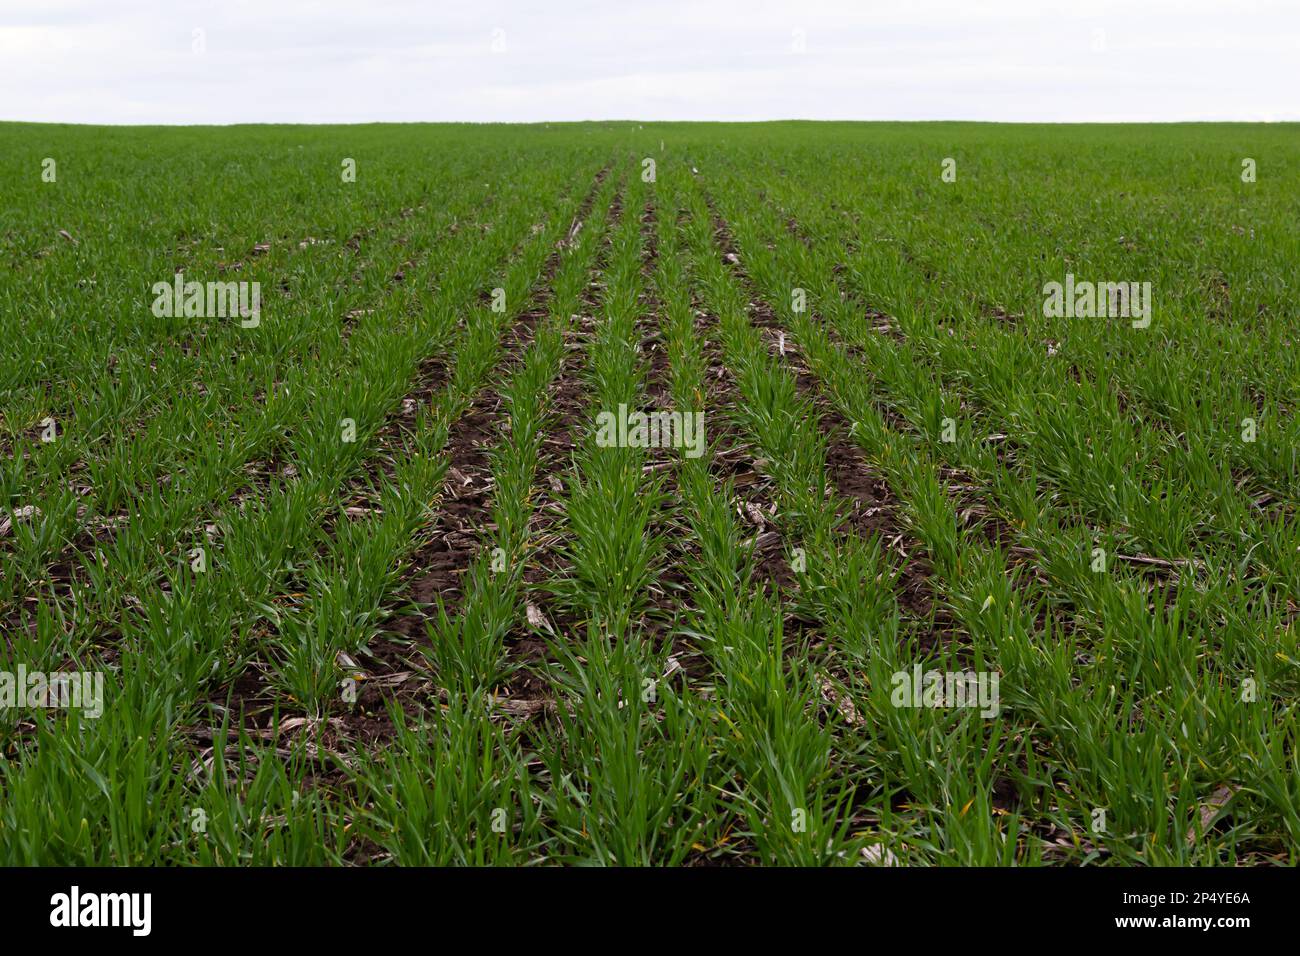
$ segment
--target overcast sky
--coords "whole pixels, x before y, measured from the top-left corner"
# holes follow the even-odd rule
[[[520,2],[408,0],[0,0],[0,120],[190,124],[251,122],[518,121],[601,119],[961,119],[1037,121],[1300,120],[1300,0],[917,0],[797,0],[638,0]]]

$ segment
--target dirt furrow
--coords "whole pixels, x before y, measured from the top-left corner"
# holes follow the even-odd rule
[[[747,292],[750,322],[764,334],[768,350],[776,362],[793,376],[800,395],[814,406],[818,426],[826,444],[827,473],[837,494],[849,505],[842,514],[845,524],[861,537],[878,536],[884,548],[898,557],[900,571],[894,586],[901,610],[916,621],[933,621],[929,640],[922,639],[922,647],[938,642],[943,635],[957,629],[942,603],[924,547],[912,531],[902,504],[887,479],[866,460],[861,450],[851,438],[851,425],[827,398],[816,377],[808,367],[793,336],[783,327],[773,309],[756,291],[728,227],[709,197],[716,243],[721,250],[722,259]]]
[[[1042,568],[1042,558],[1033,548],[1027,547],[994,502],[996,497],[986,484],[961,467],[945,464],[937,469],[946,491],[953,500],[959,526],[983,537],[990,546],[1002,550],[1021,583],[1033,579],[1047,589],[1051,583]],[[1163,590],[1165,603],[1174,601],[1182,570],[1190,563],[1162,561],[1141,556],[1128,557],[1116,555],[1114,559],[1126,562],[1146,583],[1151,591]],[[1013,435],[994,434],[985,439],[998,467],[1010,475],[1019,472],[1018,463],[1030,457]],[[827,336],[831,343],[861,366],[865,375],[871,375],[867,359],[861,348],[844,340],[835,327],[813,311],[811,317]],[[887,404],[878,401],[874,406],[890,428],[902,434],[917,435],[917,429],[909,419]],[[892,318],[866,303],[858,302],[867,317],[878,323],[877,330],[887,332],[898,342],[903,338]],[[1094,541],[1103,538],[1102,530],[1069,514],[1062,514],[1061,527],[1074,530],[1085,529]],[[853,295],[840,276],[841,269],[836,269],[833,281],[842,298],[848,299]],[[815,243],[791,217],[787,226],[809,245]],[[939,378],[941,372],[924,353],[920,354],[927,367]],[[1039,499],[1049,500],[1053,494],[1040,483],[1037,489]],[[998,308],[993,316],[1003,320],[1020,319]],[[968,408],[967,401],[962,399],[962,410]],[[1071,606],[1062,605],[1060,610],[1069,611]],[[1039,620],[1040,626],[1045,623],[1043,613]]]
[[[623,217],[623,188],[621,184],[611,203],[605,239],[581,298],[582,314],[573,317],[564,331],[565,351],[560,373],[551,385],[548,400],[552,419],[543,441],[534,485],[535,505],[528,524],[529,554],[522,575],[529,612],[550,624],[558,634],[571,633],[582,625],[570,615],[563,612],[547,597],[547,584],[566,572],[561,552],[567,488],[562,476],[571,470],[586,415],[584,376],[590,341],[596,331],[613,233]],[[551,705],[552,683],[532,670],[533,665],[546,663],[552,658],[545,639],[531,623],[513,628],[506,640],[507,671],[511,674],[497,699],[498,708],[514,717],[532,717]]]
[[[675,622],[683,611],[683,596],[687,591],[688,580],[686,572],[691,556],[680,533],[679,500],[675,468],[678,452],[668,447],[656,446],[646,449],[644,471],[649,481],[661,481],[666,508],[660,509],[649,531],[666,542],[664,560],[650,588],[650,602],[642,625],[658,646],[672,637]],[[658,211],[653,201],[648,199],[641,214],[642,248],[641,270],[645,281],[637,323],[638,348],[644,363],[644,402],[650,412],[672,411],[675,403],[671,391],[671,366],[664,329],[665,317],[655,286],[658,255],[657,237]],[[685,413],[692,409],[676,409]]]
[[[479,390],[463,413],[450,424],[444,451],[448,464],[434,524],[412,554],[404,559],[382,631],[370,640],[358,660],[346,654],[343,662],[356,681],[356,702],[348,707],[341,700],[325,722],[310,721],[301,726],[325,732],[318,745],[349,741],[365,743],[388,737],[393,727],[384,702],[393,698],[407,711],[413,710],[435,690],[420,666],[408,660],[414,647],[428,642],[425,621],[440,599],[451,614],[461,602],[460,579],[481,548],[482,533],[489,528],[493,485],[489,462],[489,450],[501,440],[505,419],[501,396],[489,386]],[[349,519],[364,519],[378,506],[373,497],[382,480],[392,479],[396,457],[407,452],[406,438],[416,427],[421,409],[433,407],[450,382],[450,372],[442,356],[423,361],[409,391],[376,434],[377,452],[366,461],[366,475],[351,482],[344,499],[351,502],[341,511]],[[568,232],[549,256],[527,309],[516,316],[501,340],[497,360],[488,382],[508,377],[518,368],[548,310],[552,283],[565,249],[583,223],[608,172],[608,166],[597,174]],[[248,667],[219,699],[230,701],[231,712],[244,714],[244,724],[260,734],[271,730],[270,719],[291,712],[269,681],[263,668]]]

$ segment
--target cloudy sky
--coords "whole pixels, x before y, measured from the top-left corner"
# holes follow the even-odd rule
[[[100,123],[218,124],[243,122],[516,121],[603,119],[966,119],[1032,121],[1300,120],[1300,0],[840,0],[781,2],[762,0],[552,0],[542,3],[466,0],[0,0],[0,120]]]

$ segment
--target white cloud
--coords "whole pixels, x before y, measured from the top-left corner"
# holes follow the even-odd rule
[[[554,0],[550,4],[415,2],[411,0],[128,0],[110,5],[92,0],[0,1],[0,119],[100,123],[179,123],[417,121],[529,121],[601,118],[684,119],[964,119],[1060,121],[1300,118],[1300,5],[1279,0],[1180,0],[1061,2],[1046,0],[880,2],[676,0],[631,4]],[[492,52],[493,31],[504,30],[505,52]],[[203,53],[192,51],[195,29],[203,30]],[[806,52],[794,52],[795,30],[805,39]]]

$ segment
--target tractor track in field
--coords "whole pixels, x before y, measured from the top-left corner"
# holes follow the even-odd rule
[[[288,441],[286,433],[276,433],[256,458],[249,459],[240,466],[247,479],[227,496],[227,505],[238,512],[248,500],[263,500],[276,479],[294,480],[297,471],[280,457]],[[374,480],[380,470],[391,475],[391,463],[385,457],[392,447],[391,438],[402,430],[394,423],[394,416],[388,416],[375,437],[377,452],[365,459],[366,478],[351,479],[344,504],[352,516],[363,514],[374,506],[368,493],[375,487]],[[112,515],[96,516],[88,537],[75,538],[64,548],[61,562],[51,566],[50,583],[72,584],[72,575],[76,573],[75,554],[109,542],[120,526],[130,520],[129,512],[120,511]],[[415,422],[422,400],[426,405],[447,381],[444,360],[438,357],[422,361],[415,379],[419,384],[407,393],[395,415],[396,421],[409,427]],[[398,215],[366,230],[367,235],[375,235],[382,226],[409,218],[426,206],[421,204],[415,208],[404,207]],[[431,247],[421,255],[421,263],[431,259],[438,247]],[[508,255],[508,261],[516,258],[525,236]],[[333,534],[333,515],[325,519],[328,534]],[[348,247],[355,254],[361,248],[359,239],[355,244],[349,242]],[[203,524],[208,525],[226,509],[216,515],[205,518]],[[259,404],[264,396],[259,393],[253,397]],[[172,476],[164,476],[163,483],[169,482]],[[491,201],[485,198],[479,208]]]
[[[395,727],[385,705],[391,698],[410,714],[437,691],[420,666],[408,660],[414,646],[427,643],[424,621],[440,596],[450,611],[460,604],[459,578],[477,555],[479,532],[489,523],[492,483],[487,451],[500,440],[504,420],[499,393],[488,387],[479,389],[466,409],[450,426],[444,451],[449,465],[430,537],[405,558],[395,593],[403,596],[388,606],[390,616],[384,628],[356,658],[348,654],[345,664],[358,685],[355,705],[336,704],[331,714],[311,719],[288,707],[259,667],[247,667],[218,697],[208,700],[243,716],[244,730],[264,740],[276,730],[271,718],[289,716],[295,727],[319,732],[312,746],[337,758],[343,750],[371,746],[390,737]],[[376,454],[368,457],[365,489],[373,488],[380,472],[391,478],[393,466],[376,463],[385,440],[394,451],[401,449],[404,435],[417,421],[411,404],[429,401],[447,387],[450,377],[445,360],[422,363],[407,395],[376,434]],[[501,334],[497,359],[489,382],[516,369],[546,316],[552,281],[560,263],[562,245],[550,253],[528,305]],[[568,239],[588,212],[607,170],[602,170],[584,201]],[[366,493],[356,480],[348,486],[353,495]],[[352,505],[361,518],[368,506]]]
[[[759,460],[729,411],[743,406],[739,385],[727,364],[719,337],[720,325],[717,316],[706,309],[694,285],[691,290],[693,325],[704,361],[703,404],[706,409],[715,409],[720,413],[710,419],[709,431],[712,436],[709,472],[717,487],[723,488],[729,481],[735,495],[734,508],[743,525],[753,529],[752,535],[745,543],[750,549],[756,578],[775,595],[795,588],[797,580],[786,558],[784,536],[777,524],[774,480],[759,469]],[[682,208],[677,217],[679,227],[690,218],[690,213]]]
[[[746,438],[728,410],[741,407],[743,402],[738,383],[726,363],[719,337],[719,323],[716,315],[706,310],[693,291],[694,326],[705,362],[704,403],[706,408],[715,409],[720,413],[710,419],[711,445],[717,451],[710,457],[709,472],[718,488],[731,487],[734,493],[733,507],[742,525],[750,530],[751,535],[743,544],[751,551],[756,579],[775,595],[796,588],[797,580],[786,558],[784,534],[779,525],[774,480],[762,471],[751,442]]]
[[[448,461],[447,476],[437,503],[437,519],[427,538],[409,558],[412,570],[420,569],[404,583],[413,604],[423,609],[433,608],[440,600],[450,615],[458,610],[463,597],[460,581],[482,548],[482,533],[489,529],[494,485],[490,464],[490,449],[502,440],[506,419],[502,399],[496,391],[487,388],[474,397],[467,410],[451,426],[444,454]],[[493,372],[494,379],[510,375],[520,364],[547,312],[538,301],[517,317],[505,339],[501,356]],[[423,639],[425,614],[396,616],[390,622],[390,630],[408,639]]]
[[[751,559],[754,578],[765,592],[777,595],[794,587],[796,580],[785,554],[785,539],[779,526],[773,480],[760,471],[753,450],[732,417],[731,410],[742,405],[738,386],[723,357],[717,317],[705,308],[692,281],[688,277],[693,336],[702,362],[697,405],[706,418],[706,467],[715,489],[730,490],[729,503],[743,527],[751,533],[742,543]],[[643,344],[650,357],[649,389],[661,409],[672,405],[668,385],[671,374],[669,357],[658,324],[647,326]],[[676,636],[673,653],[691,684],[708,684],[714,677],[714,669],[707,652]],[[701,553],[688,527],[669,537],[670,568],[683,569],[697,563]],[[677,569],[673,582],[685,600],[689,600],[690,582],[685,572]],[[683,209],[677,211],[677,224],[680,228],[688,212]],[[683,464],[672,471],[675,482]]]
[[[371,643],[371,651],[394,667],[403,667],[412,645],[427,643],[426,620],[440,602],[450,617],[458,613],[464,598],[461,581],[484,547],[484,532],[491,529],[492,496],[494,489],[489,450],[501,440],[507,417],[499,394],[490,388],[480,391],[465,414],[452,425],[446,448],[448,468],[436,519],[428,538],[410,555],[397,592],[405,597],[403,605],[395,607],[382,636]],[[568,248],[589,218],[597,196],[611,168],[607,165],[598,173],[564,237],[550,255],[543,270],[544,277],[528,308],[515,319],[491,380],[496,381],[518,369],[540,326],[548,317],[554,278],[560,266],[562,250]],[[557,379],[551,383],[553,409],[563,417],[562,396],[572,389],[570,360],[567,356]],[[442,365],[442,379],[448,377]]]
[[[696,292],[690,289],[692,328],[704,363],[702,387],[696,409],[706,415],[707,471],[719,489],[731,481],[734,511],[753,534],[745,544],[751,549],[756,577],[775,593],[793,583],[793,575],[785,558],[782,535],[776,526],[776,508],[770,494],[772,482],[756,470],[755,460],[727,411],[738,401],[734,383],[724,363],[717,337],[717,319],[703,308]],[[686,569],[698,563],[699,548],[681,517],[680,471],[684,464],[666,448],[648,448],[646,471],[665,475],[673,519],[659,522],[658,530],[666,540],[665,561],[652,589],[651,616],[673,622],[691,611],[691,582]],[[643,313],[638,324],[639,345],[647,365],[645,396],[649,407],[664,411],[675,406],[671,390],[672,366],[663,327],[663,308],[653,283],[658,256],[655,228],[659,212],[648,204],[643,219],[647,237],[642,273],[649,280]],[[668,640],[670,653],[692,684],[708,684],[714,675],[708,654],[668,628],[652,625],[650,629],[659,647]]]
[[[504,417],[502,398],[495,390],[486,387],[476,394],[466,411],[452,423],[445,448],[447,470],[432,533],[406,560],[395,592],[403,596],[388,608],[393,615],[357,658],[348,657],[348,671],[357,680],[356,701],[350,706],[334,705],[334,712],[315,719],[294,712],[256,669],[248,669],[230,686],[229,710],[243,716],[243,731],[257,740],[275,741],[279,757],[289,757],[287,730],[299,732],[292,741],[312,768],[304,776],[304,787],[347,788],[349,755],[363,749],[373,752],[396,731],[387,706],[392,701],[407,714],[417,713],[444,696],[422,664],[409,661],[414,648],[428,643],[424,622],[440,597],[449,614],[454,614],[461,601],[460,579],[482,549],[481,532],[490,528],[491,493],[490,449],[501,440]],[[515,317],[501,339],[499,355],[488,381],[498,380],[518,367],[546,316],[552,283],[560,263],[560,248],[550,254],[528,308]],[[444,362],[428,363],[415,391],[429,399],[450,381]],[[601,173],[567,236],[570,240],[585,220],[607,170]],[[385,426],[400,441],[400,429],[412,427],[408,398],[403,403],[403,418]],[[212,743],[212,728],[200,728],[190,735],[199,743]],[[353,847],[349,857],[363,858],[367,847]],[[510,703],[498,707],[510,714]]]
[[[982,536],[989,547],[1001,551],[1019,591],[1034,601],[1027,584],[1031,578],[1044,594],[1062,596],[1043,569],[1043,555],[1021,543],[1021,537],[989,503],[995,498],[987,486],[962,468],[936,460],[936,472],[953,505],[959,527]],[[1143,556],[1112,555],[1112,560],[1122,561],[1151,592],[1163,591],[1166,603],[1174,603],[1176,589],[1184,585],[1183,574],[1194,574],[1195,560],[1164,561]],[[1042,634],[1051,622],[1059,634],[1076,632],[1078,608],[1069,599],[1053,603],[1041,602],[1033,625]],[[894,320],[864,303],[856,290],[846,290],[837,267],[833,281],[842,298],[853,298],[876,330],[899,342],[905,341]],[[811,317],[833,345],[860,366],[864,375],[874,378],[861,349],[842,340],[837,329],[814,312]],[[1013,437],[992,435],[991,450],[999,467],[1015,474],[1017,457],[1026,457]],[[991,802],[1005,813],[1021,808],[1015,785],[1007,776],[1000,776],[993,783]],[[1069,844],[1067,833],[1044,821],[1035,821],[1029,826],[1051,851]],[[892,408],[875,402],[876,409],[892,430],[906,434],[919,434],[910,421]],[[1001,308],[990,310],[985,316],[1019,328],[1020,316],[1011,315]],[[1068,517],[1063,526],[1087,529],[1095,539],[1100,533],[1096,526]],[[811,242],[792,217],[786,224],[792,234],[811,247]],[[984,410],[988,407],[973,395],[962,398],[963,411],[972,403]],[[1121,390],[1116,392],[1121,412],[1133,413]],[[922,352],[926,367],[942,380],[937,366]],[[1018,762],[1020,774],[1030,773],[1022,757]],[[1080,381],[1088,374],[1075,370]],[[1173,431],[1162,429],[1170,437]]]
[[[1001,551],[1019,591],[1029,597],[1028,582],[1032,580],[1047,592],[1051,585],[1041,566],[1041,555],[1020,543],[1020,536],[991,503],[994,497],[985,484],[960,467],[936,460],[936,474],[952,503],[958,529],[981,536],[989,548]],[[861,348],[844,340],[837,329],[814,311],[810,317],[831,343],[859,367],[863,375],[876,381]],[[890,429],[902,435],[922,436],[908,418],[881,400],[872,404]],[[1015,473],[1012,457],[1016,442],[1008,436],[1002,436],[990,446],[999,467]],[[842,298],[851,299],[874,321],[876,316],[884,316],[891,327],[897,328],[892,319],[862,301],[856,290],[847,290],[837,273],[833,281]],[[1054,624],[1066,629],[1072,627],[1068,613],[1074,606],[1057,604]],[[791,216],[786,227],[811,246],[814,242]],[[1054,611],[1045,604],[1038,612],[1035,625],[1041,631]],[[832,407],[829,412],[843,427],[848,425],[838,411]],[[1142,565],[1145,571],[1158,573],[1159,569]],[[900,333],[891,337],[901,342],[904,336]],[[926,363],[933,373],[939,374],[931,363]],[[861,454],[855,443],[852,449]]]
[[[801,352],[766,299],[760,295],[748,274],[727,223],[709,196],[705,196],[714,219],[715,240],[726,263],[746,291],[751,324],[769,332],[768,353],[794,376],[799,393],[814,406],[819,428],[826,442],[826,473],[838,495],[851,504],[844,518],[854,534],[866,540],[876,535],[887,550],[898,555],[900,563],[892,585],[901,613],[929,629],[917,633],[920,652],[927,654],[944,647],[964,658],[964,628],[944,599],[922,542],[912,532],[902,504],[887,478],[866,460],[861,448],[853,441],[851,425],[830,399],[826,389],[802,359]],[[852,713],[851,698],[830,680],[821,679],[822,707],[843,714],[846,703]],[[995,782],[994,802],[1005,811],[1019,804],[1009,780],[1002,778]],[[812,315],[833,342],[837,342],[835,331]],[[843,678],[838,666],[831,664],[828,675]],[[905,800],[902,792],[893,799],[896,808]]]
[[[827,476],[839,497],[849,505],[841,514],[845,524],[861,538],[878,537],[883,548],[900,561],[893,587],[901,610],[911,619],[928,624],[928,634],[919,635],[924,650],[941,643],[948,644],[960,628],[945,606],[933,576],[925,548],[912,531],[903,506],[887,479],[866,460],[860,448],[852,441],[850,425],[829,400],[819,381],[803,361],[799,349],[769,304],[756,291],[727,224],[711,198],[705,196],[713,217],[715,243],[724,263],[745,289],[751,325],[764,333],[770,356],[794,377],[798,393],[816,409],[818,427],[825,442]]]
[[[1021,542],[1021,536],[991,503],[996,498],[985,484],[960,466],[936,461],[937,470],[946,491],[953,500],[959,527],[981,535],[990,547],[1002,550],[1013,573],[1035,581],[1048,591],[1052,583],[1043,570],[1041,554]],[[1114,557],[1124,563],[1152,591],[1161,590],[1171,602],[1181,582],[1182,570],[1195,565],[1196,561],[1155,559],[1142,555]],[[849,289],[841,277],[842,269],[834,269],[833,281],[842,298],[853,301],[876,326],[876,331],[886,331],[898,342],[905,340],[895,321],[863,300],[861,290],[855,285]],[[999,467],[1011,475],[1018,472],[1017,460],[1028,458],[1022,447],[1011,435],[994,435],[986,440]],[[863,373],[874,380],[861,347],[845,341],[834,326],[815,313],[812,317],[834,346],[863,368]],[[903,434],[919,435],[915,425],[893,407],[878,401],[873,405],[891,429]],[[1000,306],[987,306],[983,316],[1018,328],[1024,316],[1009,313]],[[1085,529],[1094,540],[1103,536],[1103,529],[1063,513],[1062,528]],[[810,248],[815,242],[791,215],[786,227]],[[941,382],[944,377],[927,352],[921,351],[917,356]],[[964,396],[961,403],[963,411],[972,404],[987,412],[986,406],[974,396]],[[1040,497],[1050,499],[1052,489],[1039,484]],[[1057,605],[1062,612],[1075,610],[1071,603]],[[1037,618],[1040,629],[1046,622],[1046,610]],[[1126,403],[1121,391],[1116,393],[1122,410]],[[1057,623],[1069,628],[1069,620],[1063,616]],[[879,318],[885,319],[886,327],[879,327]],[[1081,381],[1084,373],[1076,370]]]
[[[379,441],[389,456],[404,453],[402,437],[406,433],[414,430],[421,408],[429,407],[434,397],[442,391],[450,380],[451,372],[446,354],[430,355],[421,362],[418,377],[420,385],[404,398],[400,414],[380,432]],[[550,296],[550,287],[561,261],[561,253],[571,243],[587,219],[600,187],[608,176],[610,168],[608,165],[598,171],[579,206],[564,238],[559,240],[545,262],[537,290],[530,298],[529,306],[520,318],[528,333],[529,341],[537,326],[545,317]],[[488,304],[492,298],[486,288],[480,295],[481,304]]]
[[[570,469],[584,419],[584,387],[582,374],[586,361],[589,322],[583,317],[576,328],[571,324],[564,331],[565,354],[558,375],[549,385],[548,407],[550,420],[542,440],[537,471],[533,485],[535,504],[528,522],[529,549],[521,577],[523,599],[555,625],[558,634],[576,629],[578,621],[554,610],[545,589],[548,582],[565,571],[558,547],[563,541],[565,483],[562,476]],[[517,625],[507,633],[504,646],[508,676],[494,703],[495,708],[516,717],[528,717],[545,710],[553,702],[550,682],[532,671],[531,665],[547,663],[551,658],[546,639],[530,626]],[[583,303],[585,312],[593,309],[589,287]]]
[[[662,491],[672,506],[658,509],[649,529],[651,534],[660,536],[665,543],[663,560],[649,589],[649,606],[641,624],[652,637],[657,648],[674,641],[675,623],[683,612],[689,581],[685,569],[691,556],[680,533],[676,457],[672,449],[665,447],[648,447],[643,471],[654,481],[663,479]],[[657,232],[658,210],[653,200],[647,200],[641,213],[642,252],[641,271],[644,282],[637,323],[638,347],[644,362],[644,402],[652,411],[667,411],[675,406],[671,392],[671,364],[664,331],[664,311],[655,284],[658,255]]]
[[[362,653],[349,656],[346,671],[357,680],[356,703],[350,707],[338,701],[327,716],[297,726],[325,731],[315,744],[327,749],[347,741],[349,746],[371,745],[390,736],[394,728],[384,705],[392,697],[410,712],[434,690],[419,668],[408,660],[414,646],[427,640],[423,627],[424,615],[403,614],[399,604],[379,635],[371,639]],[[499,397],[480,393],[451,427],[444,453],[449,459],[447,477],[438,504],[439,520],[428,541],[405,560],[401,587],[409,602],[433,604],[436,591],[433,581],[441,571],[440,559],[430,553],[441,550],[450,553],[473,528],[472,522],[480,507],[485,508],[491,489],[490,476],[484,478],[487,448],[501,437],[494,427],[498,417]],[[273,731],[272,715],[298,720],[306,719],[270,682],[265,666],[250,666],[208,703],[220,703],[242,718],[244,730],[262,738]],[[531,339],[532,325],[512,326],[512,340],[503,348],[502,365],[515,359]],[[364,519],[374,504],[357,504],[354,497],[344,520]],[[427,381],[420,381],[416,390],[430,389]],[[294,591],[297,586],[291,581],[281,590]],[[474,552],[466,547],[469,561]]]
[[[381,452],[366,463],[369,470],[366,483],[354,482],[354,489],[358,491],[374,486],[380,475],[391,478],[394,458],[406,453],[405,435],[415,430],[421,409],[431,407],[434,397],[441,393],[452,379],[447,354],[435,354],[421,361],[417,377],[419,385],[403,398],[400,412],[381,429],[376,438]],[[543,265],[542,275],[530,297],[528,306],[514,321],[505,334],[505,347],[515,355],[521,355],[531,342],[537,327],[546,317],[551,294],[550,288],[560,264],[563,250],[585,222],[597,194],[609,171],[608,166],[598,172],[579,206],[565,238],[558,240]],[[477,398],[466,413],[467,417],[478,416],[484,413]],[[480,305],[491,304],[491,293],[484,289],[480,294]],[[516,258],[525,238],[509,257]]]
[[[428,643],[426,622],[441,602],[450,616],[457,612],[463,599],[462,577],[482,551],[484,533],[491,529],[491,509],[495,490],[490,461],[490,450],[503,440],[505,417],[502,399],[496,391],[486,388],[477,394],[464,413],[452,424],[443,453],[448,463],[442,490],[436,500],[436,518],[416,550],[403,559],[397,591],[401,600],[389,604],[389,616],[378,635],[371,639],[356,671],[363,675],[353,712],[339,715],[346,725],[356,718],[367,722],[366,712],[377,715],[377,737],[386,737],[393,727],[384,707],[387,697],[396,697],[408,713],[435,687],[420,675],[425,666],[409,660],[413,650]],[[547,311],[532,306],[518,317],[508,332],[492,376],[496,379],[518,367]],[[403,689],[397,680],[414,677],[413,687]]]
[[[604,241],[581,297],[582,314],[569,322],[564,331],[565,354],[558,377],[551,383],[551,422],[543,438],[537,474],[533,483],[537,501],[529,520],[528,533],[532,545],[522,575],[524,599],[533,611],[552,624],[557,636],[579,631],[582,623],[572,614],[559,608],[547,593],[548,584],[565,574],[566,566],[560,550],[567,516],[563,475],[571,470],[586,417],[584,372],[589,360],[591,338],[598,323],[613,236],[624,215],[624,187],[621,183],[610,204]],[[494,709],[520,719],[546,713],[554,704],[553,684],[534,669],[555,662],[545,636],[532,624],[512,627],[505,641],[507,680],[494,699]]]

